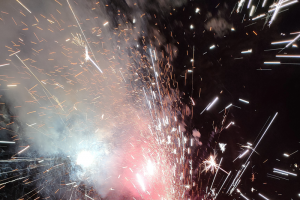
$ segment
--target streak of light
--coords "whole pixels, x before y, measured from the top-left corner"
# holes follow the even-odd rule
[[[238,4],[237,11],[238,14],[241,10],[245,2],[245,0],[240,0]]]
[[[263,7],[265,7],[267,0],[264,0],[262,6]]]
[[[107,21],[102,25],[105,26],[110,22]]]
[[[92,200],[94,200],[94,199],[86,194],[85,193],[85,197],[87,197]]]
[[[300,58],[300,55],[276,55],[276,57],[290,58]]]
[[[273,65],[271,64],[279,65],[282,63],[279,61],[267,61],[269,62],[264,62],[264,64]]]
[[[192,70],[188,70],[188,73],[192,73],[194,71]]]
[[[249,104],[249,101],[243,100],[244,99],[239,99],[239,101],[241,101],[245,103]]]
[[[208,111],[215,103],[219,98],[217,96],[214,100],[206,110]]]
[[[279,0],[279,1],[276,6],[275,12],[274,12],[270,21],[269,22],[269,27],[275,19],[278,13],[278,12],[280,9],[283,2],[283,0]]]
[[[232,103],[230,104],[226,107],[224,108],[227,109],[232,106]]]
[[[144,183],[140,175],[138,174],[137,173],[137,178],[140,185],[141,186],[143,191],[147,190],[145,188],[145,187]]]
[[[11,64],[9,63],[4,64],[0,65],[0,67],[7,66]]]
[[[283,8],[290,5],[298,2],[298,0],[295,0],[286,4],[280,6],[282,7],[279,8]],[[268,12],[272,12],[277,8],[273,8],[273,9],[268,10]]]
[[[230,175],[231,173],[231,171],[230,171],[227,176],[220,188],[217,194],[216,195],[215,200],[216,198],[223,187],[226,181]]]
[[[71,11],[72,11],[72,13],[77,23],[77,24],[79,27],[85,39],[86,43],[91,51],[93,55],[94,58],[96,59],[96,58],[90,46],[84,33],[79,22],[78,21],[76,16],[72,8],[70,2],[69,4],[69,0],[67,0],[67,2]],[[101,69],[99,67],[98,70],[102,73],[103,73]]]
[[[18,0],[16,1],[23,7],[30,13],[32,12],[24,5]]]
[[[273,171],[273,173],[283,174],[281,175],[289,176],[287,175],[289,174],[278,171]]]
[[[102,71],[96,63],[89,57],[89,59],[100,72],[103,73]]]
[[[278,114],[278,112],[276,112],[276,113],[269,124],[259,140],[256,145],[253,149],[253,150],[249,156],[246,162],[248,161],[253,153],[256,149],[262,139],[268,130],[271,125]]]
[[[267,177],[271,178],[275,178],[279,180],[281,179],[288,180],[290,180],[282,177],[281,177],[271,174],[267,173]]]
[[[18,85],[7,85],[7,87],[16,87]]]
[[[11,144],[15,144],[15,142],[9,141],[0,141],[0,143]]]
[[[290,35],[299,34],[300,34],[300,32],[294,32],[290,33]]]
[[[239,156],[239,158],[241,158],[249,152],[249,149],[247,149],[244,153]]]
[[[273,49],[263,50],[265,51],[269,51],[283,49],[281,48],[275,48],[277,49]]]
[[[196,8],[195,13],[199,13],[200,9],[198,8]]]
[[[17,153],[18,154],[20,154],[29,148],[30,146],[29,145],[22,150]]]
[[[296,174],[282,170],[275,168],[273,168],[274,171],[278,171],[284,173],[295,176],[297,176],[297,174]]]
[[[246,143],[250,146],[252,146],[252,143],[248,142]]]
[[[240,52],[244,54],[247,53],[252,53],[252,49],[250,49],[246,51],[245,51]]]
[[[244,199],[249,200],[249,199],[240,192],[240,194]]]
[[[230,124],[234,124],[234,122],[230,122],[227,126],[226,129],[227,129],[232,125]]]
[[[215,47],[215,45],[213,45],[209,47],[211,48],[209,49],[214,49]]]
[[[255,22],[246,26],[244,27],[248,27],[257,23],[258,22]]]
[[[121,71],[119,70],[121,74],[124,81],[125,83],[126,81]]]
[[[261,14],[253,18],[251,19],[254,20],[261,18],[265,16],[265,14]]]
[[[252,2],[252,0],[249,0],[247,7],[247,9],[249,9]]]
[[[251,17],[253,15],[255,8],[254,4],[251,8],[249,16]]]
[[[283,154],[285,157],[289,157],[290,155],[285,153]]]
[[[290,156],[298,152],[298,150],[296,150],[296,151],[288,155]]]
[[[194,100],[190,97],[191,101],[192,101],[192,105],[195,106],[195,104]]]
[[[18,52],[15,52],[9,55],[10,56],[14,55],[20,52],[21,51],[16,51]]]
[[[285,40],[283,41],[279,41],[270,43],[273,45],[278,44],[280,44],[288,43],[294,40]]]
[[[274,3],[269,7],[272,8],[278,6],[276,5],[278,4]],[[283,1],[281,2],[283,3],[285,3],[291,0],[285,0]]]
[[[211,190],[215,179],[219,169],[219,167],[216,172],[213,180],[211,185],[210,190]],[[220,161],[219,166],[221,165],[223,158],[223,156]]]
[[[298,39],[300,38],[300,34],[288,44],[284,47],[287,48],[288,47]]]
[[[262,197],[267,200],[270,200],[268,198],[259,193],[258,195]]]

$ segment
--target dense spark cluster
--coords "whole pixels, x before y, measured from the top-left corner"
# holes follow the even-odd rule
[[[11,194],[14,199],[65,198],[69,199],[78,198],[100,199],[106,197],[122,198],[122,196],[147,199],[173,199],[184,198],[186,189],[185,185],[190,184],[191,179],[187,177],[184,181],[179,177],[189,169],[185,167],[186,140],[177,114],[181,109],[176,81],[172,79],[172,51],[158,52],[150,41],[145,40],[142,27],[143,21],[142,15],[138,26],[128,20],[132,17],[118,11],[118,16],[113,18],[119,22],[114,26],[110,26],[106,12],[114,5],[106,5],[102,2],[68,1],[54,1],[43,3],[35,1],[24,3],[18,1],[13,3],[13,10],[8,6],[1,8],[4,15],[0,19],[7,24],[7,32],[14,34],[3,36],[5,40],[1,43],[9,51],[1,57],[9,63],[1,64],[1,88],[6,87],[1,102],[1,129],[7,132],[7,140],[0,143],[10,145],[13,155],[8,154],[6,159],[1,159],[1,189],[15,186],[19,189]],[[18,30],[20,34],[14,35]]]

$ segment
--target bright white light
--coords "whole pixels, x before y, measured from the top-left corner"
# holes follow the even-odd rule
[[[281,64],[281,62],[279,61],[276,61],[272,62],[264,62],[264,64]]]
[[[7,141],[0,141],[0,143],[11,144],[15,144],[15,142]]]
[[[227,109],[233,105],[231,104],[230,104],[224,109]]]
[[[276,55],[276,57],[280,57],[293,58],[300,58],[300,55]]]
[[[233,27],[232,26],[231,31],[235,31],[235,28]]]
[[[219,146],[222,153],[225,153],[223,152],[227,149],[225,148],[227,144],[223,143],[219,143]]]
[[[103,26],[106,26],[109,22],[108,21],[104,23]]]
[[[216,104],[215,103],[218,99],[218,98],[217,96],[214,100],[206,110],[208,111],[212,106],[212,105]]]
[[[239,101],[241,101],[245,103],[249,104],[249,101],[243,100],[244,99],[239,99]]]
[[[267,0],[264,0],[262,6],[263,8],[266,4]]]
[[[269,199],[264,196],[263,195],[259,193],[259,196],[263,197],[264,199],[269,200]]]
[[[249,1],[247,6],[248,10],[251,4],[252,0],[249,0]]]
[[[77,159],[77,165],[79,165],[83,167],[89,167],[93,162],[94,158],[91,152],[87,151],[83,151],[79,153]]]
[[[133,23],[137,22],[136,21],[135,17],[133,20]]]
[[[16,87],[18,85],[7,85],[7,87]]]
[[[244,54],[247,53],[252,53],[252,49],[250,49],[246,51],[245,51],[240,52]]]
[[[143,191],[147,190],[145,188],[145,186],[141,176],[138,174],[137,173],[137,178],[139,183],[142,188]]]
[[[240,0],[238,4],[237,12],[238,14],[241,10],[241,9],[243,6],[245,2],[245,0]]]
[[[284,173],[295,176],[297,176],[297,174],[296,174],[282,170],[276,168],[272,169],[275,170],[272,172],[276,172],[276,171]]]
[[[248,145],[251,146],[252,146],[252,143],[247,142]]]
[[[227,126],[226,129],[228,129],[232,123],[233,125],[234,123],[235,122],[230,122]]]
[[[190,25],[190,29],[194,29],[194,26],[192,25]]]
[[[251,17],[253,15],[255,8],[254,4],[251,8],[251,10],[249,16]]]
[[[154,173],[154,166],[152,162],[150,161],[152,160],[148,160],[147,166],[147,170],[150,175],[153,175]]]
[[[256,17],[251,20],[255,20],[261,18],[265,16],[265,14],[260,14],[262,15],[259,15]]]
[[[241,158],[250,151],[247,149],[244,153],[239,156],[239,158]]]
[[[288,47],[297,40],[299,39],[300,35],[300,34],[288,44],[284,47],[286,48]]]
[[[278,44],[280,44],[288,43],[294,40],[285,40],[283,41],[279,41],[270,43],[273,45]]]
[[[199,8],[196,8],[195,13],[197,13],[201,10]]]
[[[249,200],[248,198],[241,193],[240,194],[244,199]]]
[[[289,174],[285,173],[278,171],[273,171],[273,173],[276,173],[288,176],[288,175]]]
[[[86,61],[89,60],[90,56],[89,58],[88,49],[86,45],[85,47],[85,59]]]
[[[211,48],[209,49],[214,49],[215,47],[215,45],[213,45],[209,47]]]
[[[295,1],[292,1],[280,6],[280,8],[283,8],[290,5],[298,2],[298,0],[293,0]],[[275,8],[268,10],[268,12],[273,12],[276,8],[275,6]]]
[[[285,157],[289,157],[289,155],[285,153],[283,154]]]
[[[193,71],[192,70],[188,70],[188,73],[192,73]]]
[[[0,67],[6,66],[11,64],[9,63],[4,64],[0,65]]]

